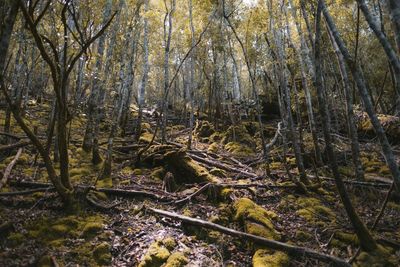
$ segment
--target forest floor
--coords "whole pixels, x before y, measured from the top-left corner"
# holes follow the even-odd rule
[[[284,162],[293,176],[298,175],[293,153],[289,150],[285,159],[282,155],[282,144],[278,143],[271,152],[271,177],[265,176],[265,163],[259,160],[260,142],[256,123],[244,122],[237,126],[215,130],[215,126],[203,121],[197,125],[192,150],[187,152],[179,146],[187,141],[188,129],[184,126],[177,124],[168,128],[169,145],[155,143],[143,157],[141,166],[133,166],[130,160],[137,151],[136,145],[131,137],[115,139],[115,159],[112,176],[108,179],[96,180],[97,175],[102,166],[92,166],[89,153],[84,152],[80,147],[85,127],[85,119],[82,115],[71,122],[70,157],[70,175],[73,183],[101,188],[114,188],[147,192],[144,196],[125,197],[92,190],[89,194],[97,202],[114,207],[104,210],[86,207],[74,214],[64,212],[61,203],[52,190],[39,190],[30,194],[10,196],[6,193],[27,190],[22,182],[48,183],[46,171],[32,146],[26,146],[13,169],[7,185],[0,191],[0,226],[7,222],[13,225],[8,232],[0,232],[0,266],[98,266],[252,266],[329,266],[308,257],[295,257],[262,248],[247,241],[153,214],[144,207],[151,207],[213,222],[233,229],[300,246],[348,260],[355,254],[358,248],[358,241],[348,220],[327,166],[316,168],[319,180],[315,178],[315,170],[309,162],[306,166],[312,183],[320,182],[320,187],[315,187],[306,194],[298,190],[288,177]],[[390,185],[390,175],[376,143],[364,141],[362,145],[362,159],[366,172],[367,183],[362,185],[348,183],[347,187],[354,205],[363,221],[371,227],[381,207]],[[391,199],[373,234],[395,265],[400,263],[400,204]],[[354,181],[350,158],[351,154],[349,140],[338,134],[334,140],[344,179]],[[41,105],[40,109],[33,106],[25,116],[32,126],[38,126],[39,134],[44,136],[48,110]],[[151,138],[153,120],[143,124],[144,128],[139,144],[145,145]],[[354,263],[358,266],[370,266],[373,260],[379,267],[380,259],[373,259],[362,252]],[[3,152],[0,169],[4,170],[16,155],[16,149]],[[265,133],[269,141],[274,136],[278,122],[270,121],[265,126]],[[211,187],[192,198],[178,202],[195,193],[207,183],[225,185],[221,187]],[[310,134],[304,131],[304,155],[310,155]],[[23,137],[21,130],[15,125],[12,133]],[[100,139],[102,148],[106,148],[107,134]],[[107,123],[103,123],[101,132],[107,133]],[[398,159],[400,153],[395,149]],[[4,112],[0,119],[4,120]]]

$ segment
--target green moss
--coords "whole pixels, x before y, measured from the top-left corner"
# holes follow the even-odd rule
[[[15,247],[21,244],[22,244],[25,239],[24,235],[20,233],[12,233],[8,236],[7,240],[10,245],[10,246]]]
[[[139,142],[144,143],[150,143],[153,137],[153,134],[152,133],[145,131],[147,132],[143,132],[140,137],[139,140]]]
[[[163,167],[159,167],[155,169],[154,169],[150,175],[152,178],[160,180],[164,180],[163,179],[166,173],[165,169]]]
[[[108,177],[101,179],[97,180],[96,187],[101,188],[111,188],[113,186],[112,179],[109,177]]]
[[[87,238],[91,238],[95,236],[101,231],[103,230],[103,224],[98,222],[88,222],[84,227],[82,233],[82,237]]]
[[[219,149],[219,144],[215,142],[213,142],[208,148],[208,152],[217,153]]]
[[[249,147],[240,143],[236,142],[228,142],[224,147],[224,149],[236,156],[241,157],[245,157],[250,156],[254,154],[254,151]]]
[[[169,250],[173,250],[177,245],[177,244],[174,238],[172,237],[166,237],[162,242],[165,247]]]
[[[297,230],[296,233],[295,237],[300,241],[302,241],[302,242],[310,240],[312,237],[313,236],[309,233],[303,231]]]
[[[43,255],[37,263],[37,266],[40,267],[52,267],[53,265],[52,261],[50,256],[46,255],[44,257]]]
[[[281,267],[288,266],[289,264],[289,259],[288,255],[282,252],[272,252],[269,250],[264,249],[260,249],[256,251],[256,252],[253,256],[252,263],[253,261],[253,267]]]
[[[156,267],[160,266],[167,261],[171,254],[168,249],[164,247],[160,241],[157,241],[152,244],[151,244],[139,266],[140,267]]]
[[[213,133],[209,138],[210,142],[217,143],[220,141],[221,141],[222,137],[221,133],[217,132]]]
[[[223,135],[222,142],[224,144],[226,144],[232,142],[240,143],[248,146],[249,147],[255,147],[255,143],[254,138],[248,132],[245,126],[241,124],[242,125],[230,126],[227,130]]]
[[[259,235],[266,238],[271,239],[280,240],[280,233],[274,229],[274,224],[273,226],[272,220],[277,218],[277,216],[274,212],[268,211],[263,208],[247,198],[241,198],[236,200],[234,204],[234,208],[235,212],[234,219],[237,220],[243,221],[245,225],[246,231],[251,234]]]
[[[93,255],[94,259],[98,264],[103,265],[108,265],[111,263],[112,257],[110,251],[111,248],[109,244],[105,242],[104,242],[95,247],[95,248],[93,251]]]
[[[189,261],[182,252],[175,252],[169,257],[166,263],[163,267],[182,267],[187,265]]]
[[[398,257],[382,246],[378,245],[378,248],[374,251],[369,253],[365,252],[361,252],[357,258],[355,260],[353,264],[354,267],[358,267],[375,266],[377,267],[380,266],[390,267],[399,266],[400,263]]]
[[[354,234],[347,233],[341,232],[337,231],[339,232],[335,232],[334,236],[335,238],[336,239],[343,242],[344,243],[348,245],[353,245],[355,246],[359,244],[359,242],[357,236]]]
[[[210,137],[215,131],[214,127],[210,122],[206,121],[199,121],[196,126],[194,130],[195,133],[197,137],[202,138]]]
[[[296,211],[297,214],[305,219],[309,222],[323,225],[322,219],[326,218],[332,221],[335,220],[335,214],[331,209],[327,207],[322,205],[322,204],[319,199],[308,197],[301,197],[297,199],[296,203],[298,207],[300,207],[301,208]]]

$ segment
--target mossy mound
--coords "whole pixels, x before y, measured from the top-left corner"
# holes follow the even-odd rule
[[[224,147],[225,151],[226,150],[235,156],[240,157],[247,157],[251,155],[254,155],[255,151],[248,146],[237,142],[228,142]]]
[[[256,144],[254,139],[255,138],[250,135],[245,126],[241,124],[242,125],[231,126],[227,129],[223,135],[221,142],[224,144],[227,144],[231,142],[240,143],[246,145],[251,148],[255,148]]]
[[[217,153],[219,149],[219,144],[217,142],[213,142],[213,143],[209,145],[208,150],[208,152],[215,153]]]
[[[318,225],[324,226],[325,224],[323,220],[334,221],[336,216],[334,212],[329,208],[323,205],[320,200],[315,198],[309,197],[301,197],[296,200],[296,204],[299,209],[295,213],[300,216],[309,222]]]
[[[280,234],[274,227],[272,221],[277,219],[277,215],[273,212],[266,210],[249,199],[247,198],[241,198],[236,200],[233,206],[235,212],[234,219],[243,222],[247,233],[258,235],[270,239],[278,240],[281,238]]]
[[[189,182],[193,183],[193,182],[197,183],[204,182],[218,182],[218,179],[209,173],[206,168],[201,166],[187,156],[185,150],[179,150],[177,151],[171,151],[164,154],[163,159],[166,164],[165,168],[173,174],[177,183],[185,183]]]
[[[195,135],[199,138],[208,138],[215,133],[215,131],[214,127],[210,122],[206,121],[198,121],[198,122],[194,130]]]
[[[50,218],[46,218],[38,219],[32,222],[27,226],[28,232],[28,237],[35,239],[45,244],[57,247],[63,245],[64,241],[68,238],[81,238],[90,239],[94,237],[100,233],[103,229],[103,221],[102,217],[98,216],[79,217],[72,215],[66,217],[55,220],[51,220]]]
[[[163,267],[181,267],[186,266],[189,261],[182,252],[176,252],[172,254],[171,255]]]
[[[284,267],[289,265],[289,259],[288,255],[282,252],[276,251],[278,252],[274,252],[270,250],[264,249],[259,249],[254,254],[252,259],[253,267]]]
[[[166,266],[175,267],[184,266],[188,261],[186,257],[181,253],[177,252],[171,253],[177,245],[176,240],[172,237],[168,237],[163,240],[158,240],[151,244],[139,265],[139,267],[151,267]]]
[[[93,251],[93,257],[97,264],[98,263],[100,265],[107,265],[111,264],[112,257],[110,252],[111,248],[111,247],[107,242],[103,242],[95,247]]]
[[[390,267],[399,266],[400,263],[398,257],[395,256],[390,250],[378,245],[378,248],[373,252],[368,253],[366,252],[361,252],[353,264],[354,267],[358,267],[377,266],[375,267],[381,266]]]

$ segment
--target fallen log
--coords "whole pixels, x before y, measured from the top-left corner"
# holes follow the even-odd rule
[[[4,172],[3,175],[2,179],[0,181],[0,190],[6,184],[9,176],[13,168],[20,156],[22,152],[22,148],[19,148],[19,149],[13,160],[9,163]]]
[[[2,192],[0,193],[0,197],[18,196],[34,194],[34,193],[41,192],[53,191],[56,189],[53,187],[46,187],[44,188],[38,188],[27,190],[20,191],[6,192]]]
[[[0,152],[7,151],[12,149],[24,147],[30,144],[32,142],[29,140],[22,140],[18,142],[13,144],[8,145],[4,145],[0,146]]]
[[[223,164],[216,161],[208,160],[210,159],[200,157],[192,154],[192,155],[189,156],[194,160],[198,162],[207,164],[218,168],[227,171],[237,173],[249,178],[257,178],[258,176],[259,175],[242,170],[231,167]]]
[[[259,245],[269,248],[285,252],[292,256],[303,257],[303,256],[319,260],[325,262],[334,264],[336,266],[341,266],[350,267],[351,265],[344,260],[330,255],[320,253],[311,249],[288,244],[281,242],[268,239],[258,236],[239,231],[206,221],[200,219],[188,217],[183,215],[162,210],[146,207],[143,208],[148,212],[157,215],[166,217],[174,220],[193,225],[198,226],[209,229],[215,230],[228,235],[239,238],[243,240],[248,240],[258,244]]]
[[[84,191],[87,190],[91,190],[105,193],[106,194],[115,196],[132,197],[137,196],[150,198],[159,201],[164,202],[172,201],[176,200],[170,196],[161,196],[157,194],[144,190],[127,190],[123,189],[103,188],[97,188],[85,185],[76,185],[75,187]],[[54,190],[53,184],[49,183],[43,183],[24,181],[15,181],[10,183],[12,186],[19,187],[24,187],[33,188],[39,190],[35,192],[50,190]],[[18,193],[16,192],[7,192],[8,196]],[[0,196],[4,196],[1,193]]]
[[[23,138],[24,137],[19,136],[9,133],[4,132],[0,132],[0,135],[3,135],[14,139],[19,140]]]
[[[344,180],[342,181],[346,184],[350,184],[356,186],[374,187],[383,188],[389,188],[391,187],[391,183],[387,183],[382,181],[380,182],[369,182],[365,181],[349,180]],[[319,179],[327,181],[331,181],[334,182],[334,178],[319,176]],[[317,178],[313,175],[308,175],[308,177],[313,178]]]

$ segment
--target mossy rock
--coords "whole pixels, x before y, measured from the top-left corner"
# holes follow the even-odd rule
[[[247,198],[241,198],[236,200],[233,206],[235,212],[234,219],[237,220],[242,221],[244,224],[246,232],[264,237],[269,239],[280,240],[281,236],[279,232],[275,229],[272,220],[277,219],[277,215],[273,212],[266,210],[249,199]]]
[[[159,168],[155,168],[151,173],[150,176],[155,179],[159,180],[163,180],[164,177],[166,173],[166,170],[162,167],[157,167]]]
[[[297,240],[304,242],[309,240],[312,239],[313,236],[309,233],[303,231],[297,230],[295,236]]]
[[[301,197],[297,199],[296,204],[301,208],[296,211],[296,214],[302,217],[309,222],[319,225],[323,226],[325,224],[323,220],[325,218],[330,221],[334,221],[336,217],[335,213],[329,208],[323,205],[320,200],[315,198],[309,197]]]
[[[166,239],[165,237],[163,241],[162,239],[162,244],[169,250],[171,251],[172,250],[177,246],[177,244],[174,238],[172,237],[166,237]]]
[[[233,142],[243,144],[249,146],[247,147],[255,148],[256,144],[255,143],[254,137],[251,136],[244,125],[237,125],[235,126],[230,126],[223,135],[222,142],[223,144],[227,144],[231,142]]]
[[[253,263],[253,267],[284,267],[289,265],[289,258],[287,254],[278,251],[276,252],[266,249],[258,249],[253,256],[252,263]]]
[[[85,238],[92,238],[98,234],[99,232],[103,230],[103,224],[98,222],[88,222],[84,227],[82,233],[82,237]]]
[[[241,143],[235,142],[228,142],[224,147],[225,150],[231,153],[235,156],[242,157],[246,157],[254,155],[255,151],[248,146]]]
[[[206,121],[198,121],[198,122],[194,130],[195,133],[197,137],[202,138],[207,138],[211,136],[215,131],[214,127],[210,122]]]
[[[179,252],[172,253],[163,267],[182,267],[187,265],[189,261],[183,253]]]
[[[389,250],[378,244],[378,248],[374,251],[369,253],[363,251],[359,255],[355,260],[353,264],[354,267],[364,267],[371,266],[378,267],[382,266],[389,267],[399,266],[400,262],[398,258],[398,257]]]
[[[213,153],[217,153],[219,150],[219,144],[217,142],[213,142],[208,148],[207,151]]]
[[[112,258],[110,250],[111,250],[111,246],[106,242],[103,242],[95,247],[93,251],[93,257],[96,262],[100,265],[110,265],[111,263]]]
[[[171,172],[174,176],[175,182],[180,183],[187,183],[214,182],[218,182],[218,179],[209,173],[206,168],[201,166],[187,156],[185,150],[181,150],[175,151],[168,152],[164,155],[164,159],[166,163],[166,169]]]
[[[138,266],[141,267],[156,267],[160,266],[167,261],[171,254],[169,250],[164,246],[163,246],[162,242],[158,241],[157,241],[150,245],[150,246],[145,255],[143,259]]]

